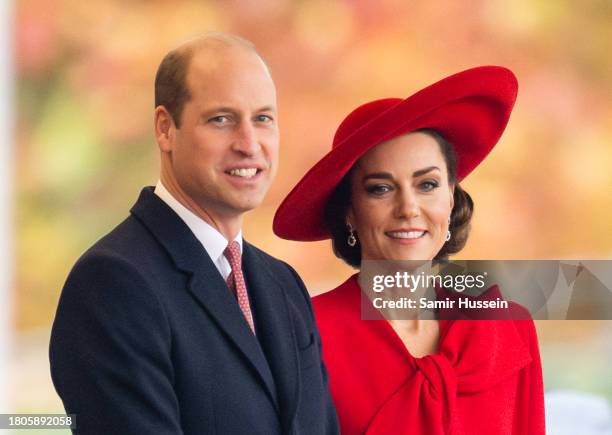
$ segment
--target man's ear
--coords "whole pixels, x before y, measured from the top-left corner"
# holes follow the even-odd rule
[[[161,152],[171,152],[174,142],[176,127],[173,119],[171,115],[165,107],[160,105],[155,108],[154,115],[154,122],[155,136]]]

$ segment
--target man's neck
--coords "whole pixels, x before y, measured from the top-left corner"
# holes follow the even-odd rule
[[[202,207],[181,189],[174,177],[168,175],[162,170],[160,177],[161,182],[167,191],[182,205],[214,228],[220,233],[229,241],[234,240],[240,231],[242,224],[242,215],[232,216],[219,216],[212,213],[204,207]]]

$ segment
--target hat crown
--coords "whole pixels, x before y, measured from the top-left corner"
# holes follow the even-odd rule
[[[403,100],[399,98],[387,98],[369,102],[358,107],[347,115],[336,131],[332,145],[332,149],[336,147],[343,142],[358,130],[383,113],[401,103]]]

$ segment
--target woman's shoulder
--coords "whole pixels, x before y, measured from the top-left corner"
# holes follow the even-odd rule
[[[531,313],[527,308],[515,301],[509,300],[506,317],[514,326],[519,335],[525,344],[530,347],[538,343],[536,328]]]
[[[341,311],[346,309],[350,306],[354,304],[354,300],[359,301],[359,287],[357,281],[357,274],[354,274],[337,287],[333,289],[314,297],[312,300],[313,308],[318,319],[321,316],[325,316],[329,313],[335,313],[336,315]]]

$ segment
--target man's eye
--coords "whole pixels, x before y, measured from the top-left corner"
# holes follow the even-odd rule
[[[382,195],[390,191],[391,191],[391,187],[387,185],[383,184],[379,185],[375,185],[367,186],[366,189],[367,192],[373,195]]]
[[[218,124],[225,124],[229,122],[229,118],[228,117],[224,115],[219,115],[221,116],[216,116],[212,118],[209,119],[209,123],[210,122]]]
[[[259,122],[263,122],[265,123],[270,122],[274,119],[268,115],[257,115],[256,117],[256,121]]]

